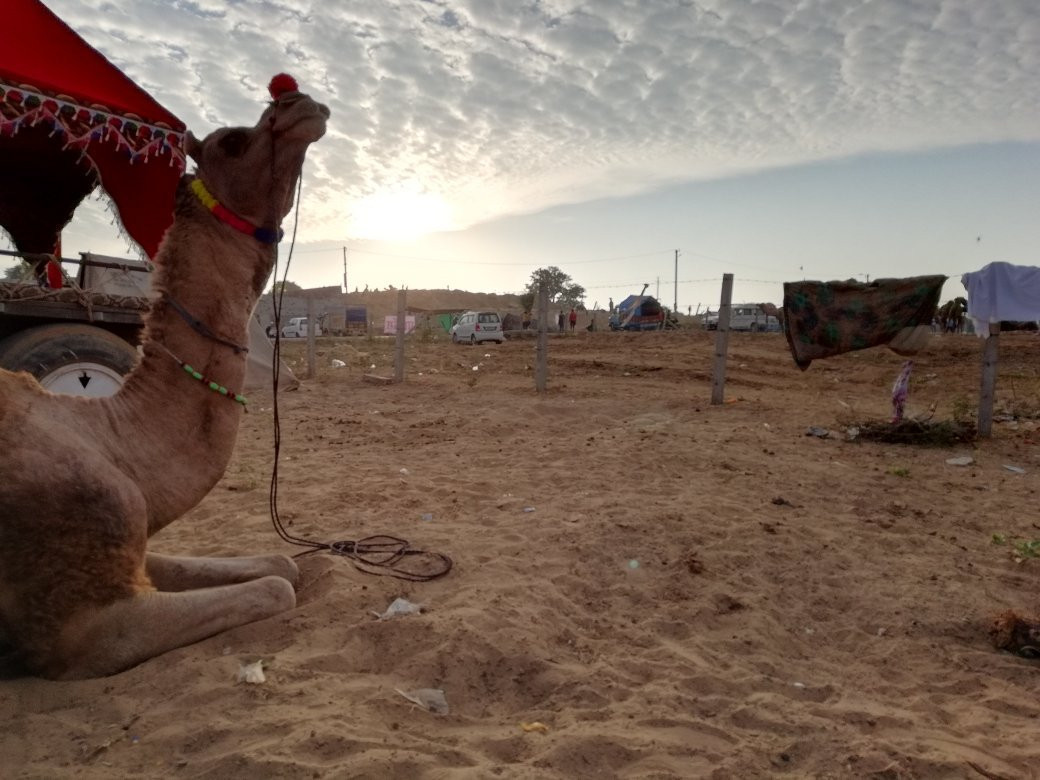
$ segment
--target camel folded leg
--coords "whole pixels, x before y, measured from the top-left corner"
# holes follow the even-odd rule
[[[293,586],[281,576],[267,576],[248,582],[174,593],[156,592],[142,593],[80,616],[67,631],[62,644],[67,650],[66,657],[49,664],[51,676],[63,679],[83,679],[114,674],[173,649],[191,644],[229,629],[281,613],[296,606]]]
[[[292,559],[284,555],[273,555],[242,557],[181,557],[169,556],[148,552],[146,559],[146,572],[156,589],[165,592],[175,592],[250,581],[271,575],[281,577],[295,586],[299,576],[298,567]]]

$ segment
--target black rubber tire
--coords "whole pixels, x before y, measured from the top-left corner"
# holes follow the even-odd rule
[[[97,365],[124,377],[137,364],[138,354],[135,347],[107,330],[89,325],[77,323],[55,323],[31,328],[17,333],[0,342],[0,366],[11,371],[27,371],[45,385],[49,376],[72,364]]]

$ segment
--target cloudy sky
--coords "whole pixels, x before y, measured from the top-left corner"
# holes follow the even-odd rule
[[[647,284],[666,304],[717,306],[721,274],[735,274],[735,300],[781,300],[781,281],[944,273],[955,276],[994,260],[1040,264],[1040,4],[1033,0],[420,0],[45,0],[47,5],[200,135],[226,124],[254,124],[271,75],[284,70],[333,111],[328,134],[309,152],[291,279],[308,286],[342,283],[345,246],[349,287],[446,287],[499,292],[519,291],[538,266],[557,265],[588,289],[588,305],[620,299]],[[128,252],[99,211],[84,211],[65,238],[67,251]]]

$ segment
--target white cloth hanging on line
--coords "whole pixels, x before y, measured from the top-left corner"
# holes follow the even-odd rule
[[[962,277],[962,283],[968,292],[967,317],[972,320],[977,334],[984,337],[989,335],[989,324],[1004,321],[1040,321],[1040,267],[1015,265],[1004,262],[993,262],[974,272],[965,273]]]

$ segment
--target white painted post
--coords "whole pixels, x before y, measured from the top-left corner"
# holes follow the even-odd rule
[[[728,273],[723,275],[720,305],[715,344],[715,353],[713,371],[711,405],[718,405],[724,403],[725,372],[728,351],[729,329],[731,314],[731,303],[733,280],[733,275]]]
[[[998,354],[1000,323],[989,323],[989,334],[985,340],[983,350],[982,370],[978,418],[978,436],[983,437],[991,436]]]
[[[308,295],[307,300],[307,363],[308,367],[307,372],[307,378],[311,379],[316,376],[316,326],[314,314],[314,309],[313,298]]]

